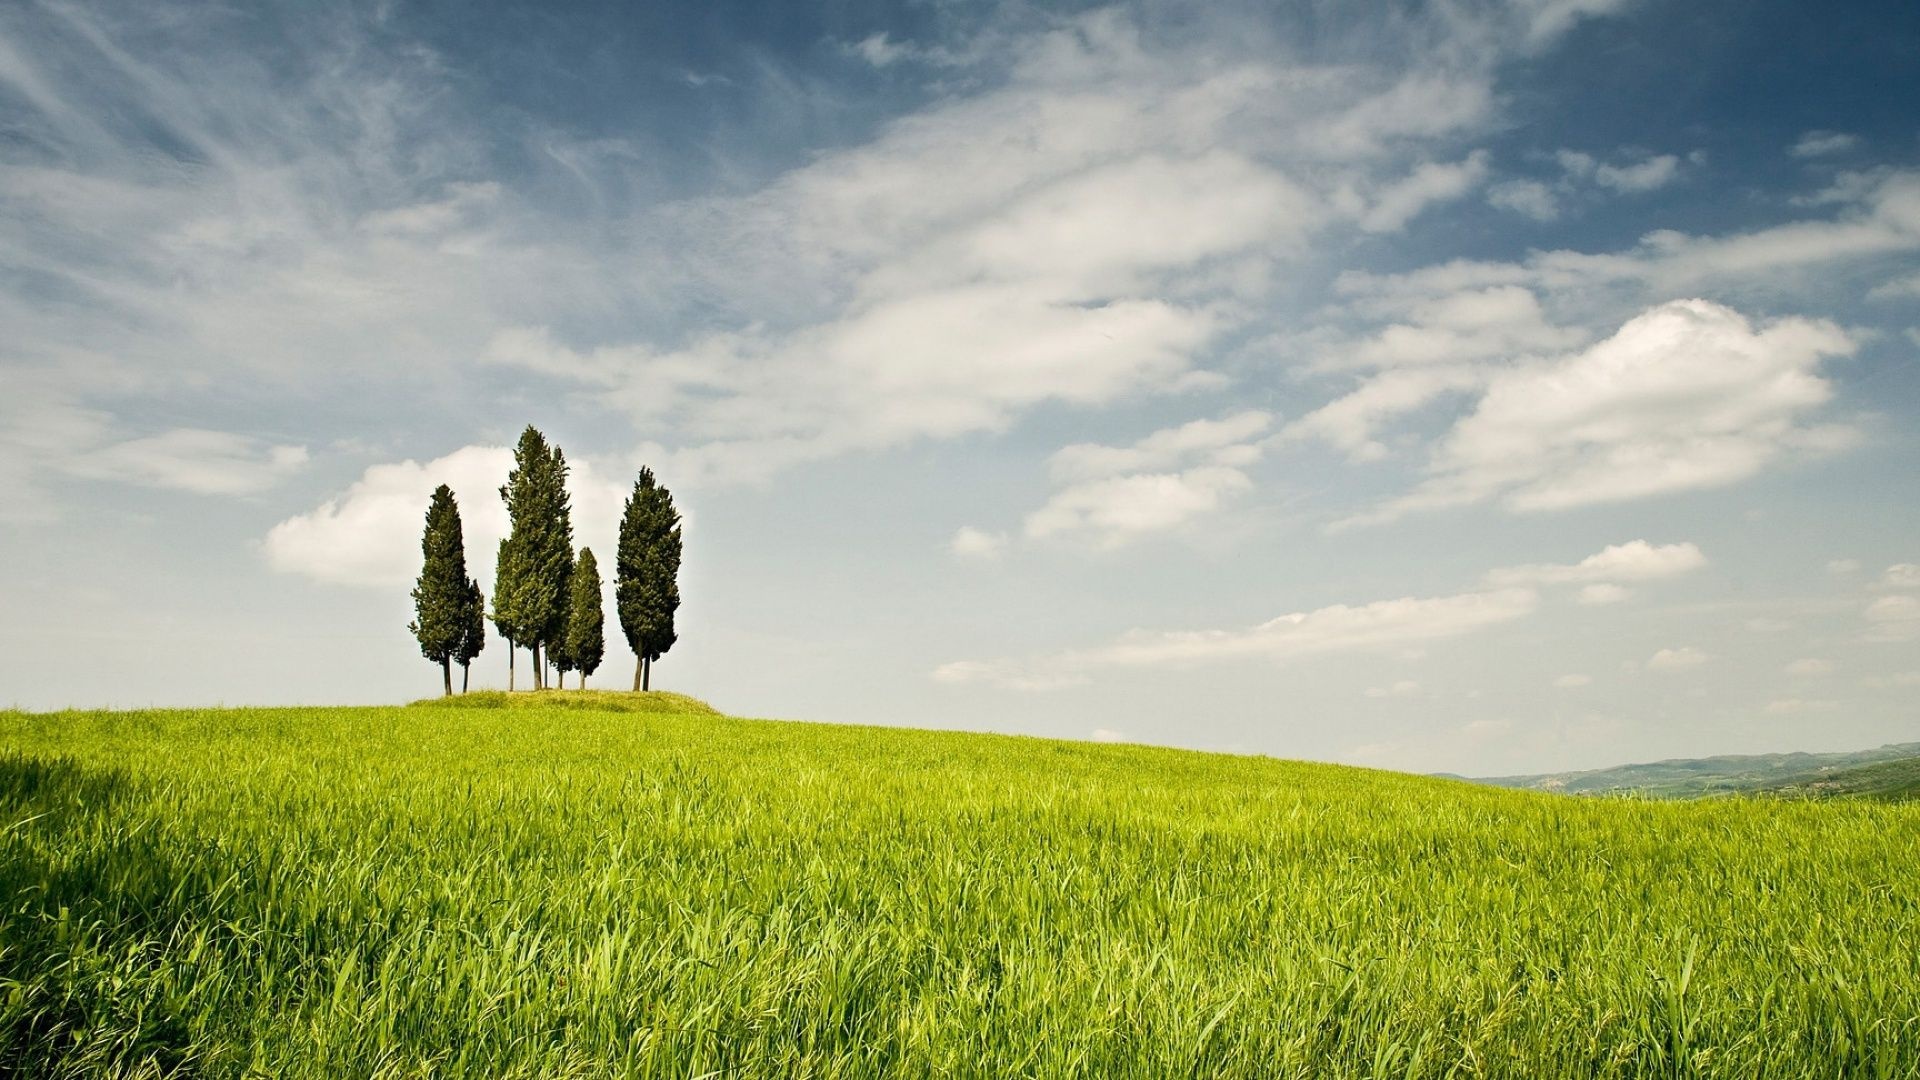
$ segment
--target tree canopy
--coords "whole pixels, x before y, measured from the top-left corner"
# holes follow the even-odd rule
[[[415,604],[416,618],[409,624],[424,657],[441,665],[444,694],[452,694],[450,664],[457,660],[464,665],[471,657],[462,654],[467,645],[469,595],[462,526],[456,500],[449,486],[442,484],[433,492],[426,514],[422,543],[423,567],[411,594]]]
[[[674,620],[680,600],[677,582],[682,550],[681,520],[668,489],[658,484],[652,470],[642,467],[625,507],[620,527],[616,566],[616,607],[622,630],[636,658],[635,690],[650,689],[650,665],[669,650],[677,639]]]

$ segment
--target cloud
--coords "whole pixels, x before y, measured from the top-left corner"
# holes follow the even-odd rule
[[[1601,165],[1594,170],[1594,182],[1618,192],[1636,194],[1655,190],[1670,183],[1678,174],[1679,159],[1673,155],[1657,155],[1630,166]]]
[[[997,558],[1004,553],[1008,540],[1004,534],[987,532],[967,525],[958,530],[950,542],[950,550],[956,556],[966,559],[990,560]]]
[[[1369,699],[1409,698],[1420,697],[1422,688],[1416,680],[1405,679],[1396,681],[1388,685],[1368,688],[1362,694]]]
[[[1590,685],[1592,681],[1591,677],[1585,674],[1569,673],[1555,679],[1553,684],[1556,688],[1565,689],[1572,689],[1584,687]]]
[[[1920,596],[1900,594],[1879,597],[1868,604],[1863,614],[1869,625],[1865,640],[1875,642],[1901,642],[1920,637]]]
[[[1800,658],[1789,663],[1783,669],[1785,673],[1796,678],[1817,678],[1831,675],[1836,667],[1831,660],[1820,658]]]
[[[1604,606],[1622,602],[1630,597],[1631,592],[1621,586],[1609,583],[1598,583],[1582,586],[1576,594],[1576,603],[1587,606]]]
[[[1744,626],[1751,633],[1771,634],[1784,632],[1792,628],[1792,623],[1781,619],[1765,617],[1755,617],[1745,621]]]
[[[423,464],[410,461],[372,466],[344,492],[311,511],[285,519],[268,531],[262,549],[272,569],[334,584],[380,588],[402,588],[418,575],[424,513],[433,489],[443,482],[453,489],[460,510],[469,572],[490,592],[497,544],[508,533],[508,515],[497,493],[512,467],[512,449],[504,447],[469,446]],[[591,461],[569,460],[569,488],[576,545],[598,547],[609,557],[629,484],[603,480]]]
[[[1803,159],[1829,156],[1848,152],[1860,146],[1860,139],[1853,134],[1821,130],[1813,130],[1802,134],[1789,151],[1792,156]]]
[[[1514,212],[1540,222],[1548,222],[1558,219],[1560,212],[1559,202],[1553,189],[1542,183],[1530,180],[1515,180],[1496,184],[1489,188],[1487,202],[1494,207]]]
[[[1025,660],[960,661],[942,666],[934,672],[935,680],[952,683],[979,682],[1011,689],[1053,689],[1087,682],[1095,672],[1113,668],[1181,667],[1246,659],[1283,660],[1335,652],[1380,650],[1461,636],[1524,617],[1536,609],[1538,596],[1530,589],[1507,589],[1429,598],[1407,597],[1355,606],[1337,605],[1284,615],[1245,629],[1162,632],[1135,631],[1104,647],[1064,652]]]
[[[1476,151],[1458,163],[1424,162],[1405,178],[1380,189],[1359,219],[1362,230],[1378,233],[1399,231],[1413,218],[1432,205],[1461,198],[1480,184],[1487,174],[1487,157],[1483,151]]]
[[[70,474],[88,479],[125,482],[204,495],[250,495],[271,488],[306,464],[309,454],[304,446],[274,445],[245,435],[197,429],[177,429],[154,436],[132,439],[100,447],[67,460],[63,467]]]
[[[1191,422],[1152,433],[1132,445],[1071,444],[1054,453],[1049,470],[1060,487],[1043,506],[1026,516],[1023,532],[1031,539],[1074,538],[1105,548],[1115,548],[1147,535],[1171,531],[1220,510],[1230,499],[1251,489],[1252,482],[1243,468],[1259,460],[1264,450],[1259,438],[1273,422],[1269,413],[1255,410]]]
[[[1697,546],[1691,543],[1653,545],[1642,539],[1609,546],[1575,564],[1532,564],[1496,569],[1486,575],[1487,584],[1499,586],[1575,584],[1594,582],[1640,582],[1662,580],[1690,573],[1705,566],[1708,562]]]
[[[1889,566],[1884,572],[1880,580],[1881,587],[1893,589],[1920,589],[1920,564],[1901,563]]]
[[[1885,676],[1875,676],[1862,680],[1862,685],[1875,689],[1920,687],[1920,671],[1908,671]]]
[[[1746,318],[1723,306],[1697,299],[1662,304],[1630,320],[1612,337],[1566,359],[1514,368],[1492,378],[1474,411],[1456,423],[1431,456],[1428,479],[1413,492],[1345,523],[1363,524],[1396,518],[1410,512],[1496,500],[1515,512],[1549,511],[1730,484],[1753,475],[1781,456],[1844,447],[1853,435],[1847,428],[1808,426],[1802,419],[1832,397],[1831,385],[1817,373],[1822,358],[1851,353],[1855,343],[1832,323],[1789,318],[1755,328]]]
[[[1646,663],[1646,668],[1651,671],[1664,672],[1679,672],[1699,667],[1710,659],[1706,653],[1696,647],[1686,646],[1678,648],[1664,648],[1657,651]]]
[[[1839,703],[1828,700],[1807,700],[1796,698],[1786,698],[1771,701],[1766,704],[1763,711],[1770,715],[1788,715],[1809,712],[1818,712],[1831,711],[1839,708]]]
[[[1098,743],[1125,743],[1131,741],[1124,732],[1103,728],[1095,728],[1089,735],[1089,740]]]
[[[1837,576],[1849,575],[1858,572],[1862,565],[1856,560],[1850,559],[1835,559],[1828,562],[1825,568],[1829,574]]]

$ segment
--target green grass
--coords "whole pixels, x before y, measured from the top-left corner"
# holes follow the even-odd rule
[[[1442,1077],[1914,1077],[1920,1073],[1920,807],[1853,800],[1586,801],[1398,774],[1262,759],[961,734],[741,721],[662,697],[623,712],[528,696],[403,708],[0,714],[0,1074],[21,1076],[500,1077]]]

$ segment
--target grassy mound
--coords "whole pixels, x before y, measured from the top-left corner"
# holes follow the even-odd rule
[[[1913,1077],[1920,1063],[1920,876],[1912,871],[1920,807],[1855,800],[1584,801],[1383,772],[1166,750],[934,732],[721,720],[703,713],[567,706],[568,695],[521,695],[482,706],[0,715],[0,1076],[455,1077]]]
[[[593,689],[589,690],[550,690],[517,692],[483,691],[424,699],[410,703],[412,708],[553,710],[560,709],[612,712],[631,712],[718,716],[723,715],[707,703],[687,695],[660,691],[636,692]]]

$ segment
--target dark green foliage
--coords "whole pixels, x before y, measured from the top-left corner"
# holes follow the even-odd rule
[[[443,484],[435,489],[427,512],[422,542],[423,568],[411,593],[416,609],[416,619],[408,625],[416,637],[423,656],[441,665],[444,692],[451,695],[450,663],[456,660],[464,665],[470,657],[461,655],[466,639],[469,596],[462,528],[456,500],[450,488]]]
[[[616,606],[622,630],[637,659],[635,690],[646,688],[651,663],[667,652],[677,640],[673,619],[680,603],[677,582],[682,550],[680,518],[668,490],[658,484],[650,469],[642,468],[625,508],[620,527],[616,567]]]
[[[460,622],[461,634],[452,658],[462,669],[462,693],[466,691],[471,662],[482,652],[485,646],[485,605],[484,596],[475,579],[468,578],[465,584]]]
[[[565,669],[580,671],[582,688],[586,678],[596,671],[604,655],[604,616],[602,604],[602,581],[597,569],[597,562],[590,548],[582,548],[572,574],[570,611],[564,649],[555,649],[564,660]]]
[[[510,531],[500,544],[494,599],[494,623],[511,645],[527,646],[533,651],[536,687],[543,682],[539,650],[564,628],[568,599],[566,577],[572,554],[570,506],[565,486],[567,467],[563,454],[529,424],[515,449],[515,466],[500,492],[509,512]]]

